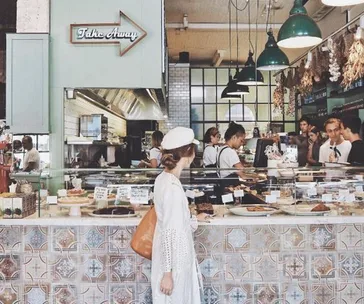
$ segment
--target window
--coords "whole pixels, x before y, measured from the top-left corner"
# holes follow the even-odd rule
[[[220,96],[228,81],[229,72],[228,68],[197,68],[193,67],[190,70],[190,114],[191,127],[194,131],[198,139],[202,140],[203,136],[207,129],[213,126],[217,126],[223,135],[228,126],[229,122],[233,121],[240,122],[246,130],[249,137],[255,126],[258,126],[262,134],[266,133],[269,128],[274,126],[274,131],[290,131],[294,129],[296,117],[286,115],[288,104],[288,92],[285,96],[284,105],[284,111],[278,113],[274,108],[272,102],[272,98],[275,87],[273,73],[267,72],[263,72],[265,84],[258,86],[249,86],[250,93],[243,96],[241,100],[235,101],[226,101],[220,100]]]
[[[29,135],[32,139],[34,148],[39,152],[40,156],[40,168],[43,169],[49,167],[50,162],[49,143],[49,135]],[[14,151],[14,156],[19,159],[21,160],[20,167],[21,170],[23,167],[24,157],[26,152],[22,147],[20,150]],[[28,134],[26,134],[20,135],[18,134],[13,136],[13,141],[16,140],[22,141],[23,137]]]

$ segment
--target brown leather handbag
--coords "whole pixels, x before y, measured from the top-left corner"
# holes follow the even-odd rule
[[[145,258],[152,260],[152,254],[153,240],[154,234],[157,218],[154,206],[153,205],[143,218],[139,224],[135,232],[131,241],[131,248],[138,254]]]

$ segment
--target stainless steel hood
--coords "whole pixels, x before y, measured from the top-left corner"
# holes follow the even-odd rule
[[[76,89],[76,92],[88,100],[103,107],[105,107],[128,120],[164,120],[164,117],[167,113],[167,105],[164,93],[161,89],[109,89]]]

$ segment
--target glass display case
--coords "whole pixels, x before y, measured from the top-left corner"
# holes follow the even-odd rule
[[[363,183],[364,168],[358,167],[342,167],[340,168],[309,168],[281,169],[247,168],[239,171],[233,170],[234,174],[224,178],[218,177],[222,170],[196,168],[183,171],[180,179],[191,207],[192,211],[203,212],[228,217],[241,215],[248,216],[294,216],[311,215],[335,216],[364,215],[364,198]],[[106,168],[104,169],[78,169],[46,170],[36,173],[12,172],[10,177],[14,184],[15,193],[11,194],[6,192],[2,193],[1,210],[4,215],[9,200],[4,204],[4,198],[15,198],[26,195],[35,194],[33,204],[36,204],[36,210],[32,208],[33,216],[45,217],[68,216],[89,216],[101,209],[118,207],[110,217],[124,215],[119,213],[133,211],[132,214],[143,214],[138,211],[143,209],[143,205],[149,205],[153,203],[153,187],[155,179],[162,170],[152,169],[128,169]],[[16,208],[10,208],[14,214]],[[30,215],[28,211],[23,215]]]

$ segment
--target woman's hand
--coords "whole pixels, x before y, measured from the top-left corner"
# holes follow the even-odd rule
[[[338,160],[335,156],[335,153],[333,152],[331,152],[329,156],[329,162],[338,162]]]
[[[165,272],[161,281],[160,286],[160,291],[164,294],[169,296],[172,294],[173,290],[173,283],[172,272]]]

